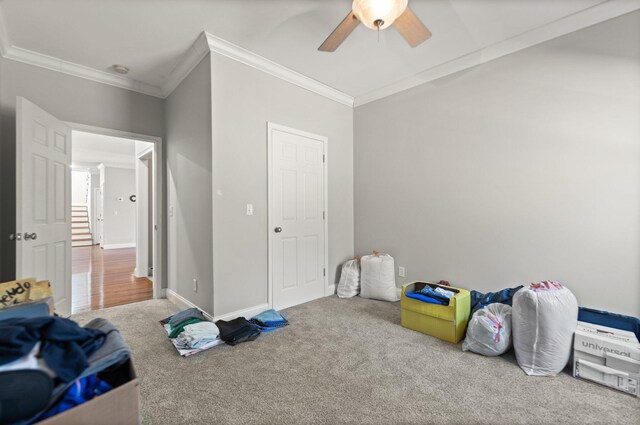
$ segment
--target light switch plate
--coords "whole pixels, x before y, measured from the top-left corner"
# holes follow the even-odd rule
[[[404,267],[399,267],[398,269],[398,273],[400,277],[406,277],[406,271]]]
[[[246,215],[250,216],[253,215],[253,204],[247,204],[246,207]]]

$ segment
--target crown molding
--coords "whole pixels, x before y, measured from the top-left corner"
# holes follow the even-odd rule
[[[69,75],[86,79],[92,81],[105,84],[156,97],[162,97],[162,93],[158,87],[137,81],[132,79],[102,71],[72,62],[66,61],[53,57],[14,46],[10,46],[3,56],[8,59],[63,73]]]
[[[0,56],[5,57],[10,45],[7,31],[6,30],[6,23],[1,8],[0,10]]]
[[[138,81],[119,75],[110,73],[36,52],[25,49],[12,45],[7,32],[4,14],[0,7],[0,54],[3,58],[59,72],[69,75],[129,90],[156,97],[163,97],[161,89],[155,86]]]
[[[167,80],[163,85],[161,89],[162,97],[165,98],[169,96],[177,87],[192,71],[210,51],[206,34],[203,30],[196,40],[182,56],[176,67],[171,72]]]
[[[286,67],[213,35],[205,32],[209,47],[211,51],[222,55],[264,72],[305,89],[350,107],[354,106],[354,98],[349,95]]]
[[[110,73],[21,48],[11,44],[7,33],[3,13],[0,7],[0,55],[5,58],[56,71],[66,74],[160,98],[167,98],[209,52],[215,52],[325,97],[350,107],[355,107],[384,98],[434,80],[481,64],[581,29],[640,9],[640,0],[608,0],[594,6],[493,45],[477,50],[419,73],[395,83],[355,97],[347,94],[204,31],[198,37],[171,72],[166,82],[160,87],[137,81],[127,77]]]
[[[355,97],[354,108],[395,94],[443,77],[490,61],[561,36],[640,9],[640,0],[609,0],[550,23],[487,47],[472,52],[414,75],[398,82]]]

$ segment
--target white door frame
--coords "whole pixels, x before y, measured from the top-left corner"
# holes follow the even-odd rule
[[[267,122],[267,139],[268,161],[267,167],[268,179],[267,201],[268,207],[268,226],[267,230],[268,240],[268,302],[269,308],[273,308],[273,287],[272,264],[272,230],[275,224],[271,215],[271,189],[273,186],[272,166],[273,162],[272,152],[273,140],[272,132],[276,130],[320,141],[323,145],[324,202],[324,207],[325,217],[323,221],[324,233],[324,267],[325,271],[324,276],[324,296],[328,296],[333,294],[329,287],[328,281],[329,277],[328,256],[328,248],[329,244],[328,231],[328,221],[329,217],[328,204],[328,138],[326,137],[299,130],[271,122]]]
[[[140,214],[141,204],[142,200],[148,200],[148,197],[153,195],[152,191],[149,191],[149,182],[146,175],[144,176],[145,184],[142,190],[145,196],[141,196],[140,176],[138,175],[141,169],[139,163],[147,161],[152,164],[144,166],[148,176],[148,168],[150,165],[153,173],[154,147],[153,145],[136,154],[136,224],[136,267],[134,273],[136,277],[148,277],[149,273],[148,258],[148,232],[147,238],[141,239],[141,224],[144,223],[148,229],[150,213],[153,214],[153,212],[148,210],[147,205],[142,208],[145,214]],[[153,178],[150,185],[155,188]],[[141,262],[141,257],[142,257],[147,261]],[[150,220],[153,222],[153,215]],[[141,215],[145,218],[141,220]],[[144,255],[139,254],[144,253]]]
[[[153,220],[156,226],[154,238],[153,259],[154,274],[153,279],[153,299],[164,298],[163,281],[164,283],[163,266],[163,256],[164,254],[163,243],[165,239],[163,199],[164,188],[163,171],[164,173],[163,158],[163,140],[159,137],[118,130],[69,122],[67,123],[73,130],[109,136],[149,142],[154,144],[153,166],[154,180]]]
[[[100,236],[98,232],[98,208],[100,200],[99,198],[101,195],[101,187],[99,186],[92,189],[92,220],[91,224],[92,234],[95,235],[94,241],[94,245],[100,244]]]

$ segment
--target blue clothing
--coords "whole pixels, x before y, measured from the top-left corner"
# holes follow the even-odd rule
[[[76,323],[68,319],[50,316],[44,316],[30,319],[16,318],[0,320],[0,365],[5,364],[18,359],[29,353],[37,343],[41,342],[40,355],[50,369],[64,382],[70,382],[77,378],[89,365],[88,358],[102,346],[106,339],[107,333],[100,330],[83,328]]]
[[[437,287],[434,292],[441,296],[446,298],[449,299],[454,296],[455,296],[455,292],[448,290],[442,289],[444,288]]]
[[[449,305],[449,296],[445,296],[437,290],[442,288],[438,287],[433,287],[427,284],[422,289],[414,292],[424,296],[432,300],[427,302],[444,305]],[[454,295],[453,291],[448,291]]]
[[[273,309],[269,309],[253,317],[250,321],[258,323],[267,327],[272,326],[283,326],[288,324],[288,320],[280,313]]]
[[[435,298],[430,296],[425,295],[424,293],[418,292],[413,292],[405,294],[409,298],[410,298],[429,303],[441,305],[448,305],[448,300],[443,300],[439,298]]]
[[[97,378],[96,375],[91,375],[74,382],[66,391],[62,399],[55,404],[40,416],[37,421],[40,421],[63,412],[79,405],[111,390],[113,388],[108,383]]]
[[[262,332],[267,332],[276,330],[281,329],[287,326],[289,324],[285,324],[276,326],[267,326],[261,325],[253,320],[252,318],[250,322],[254,324]]]
[[[512,306],[512,300],[515,293],[523,287],[522,285],[513,288],[506,288],[500,291],[496,292],[483,293],[473,290],[471,292],[471,299],[470,303],[471,309],[471,313],[470,317],[478,310],[492,303],[500,303]]]
[[[589,308],[579,307],[578,320],[580,321],[627,331],[635,333],[636,337],[640,340],[640,318],[613,313]]]

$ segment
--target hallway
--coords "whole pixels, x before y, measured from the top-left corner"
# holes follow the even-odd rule
[[[94,246],[78,247],[72,248],[72,313],[75,313],[152,299],[153,295],[152,282],[146,278],[136,278],[133,273],[135,268],[136,252],[135,248],[105,250],[94,244]]]

